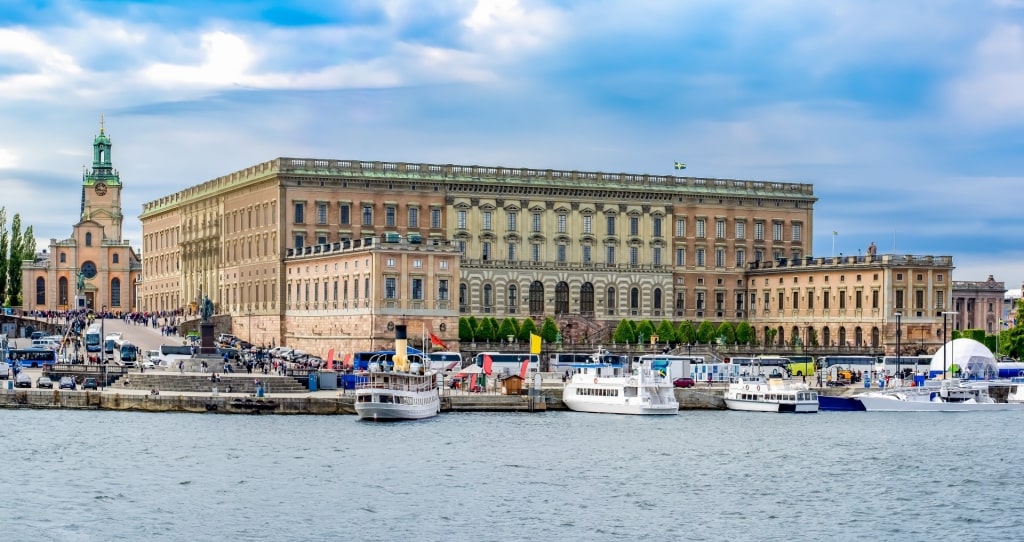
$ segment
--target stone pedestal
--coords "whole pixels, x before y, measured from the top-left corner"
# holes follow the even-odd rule
[[[211,355],[216,356],[217,352],[216,345],[214,339],[215,325],[211,322],[200,323],[200,344],[197,353],[203,355]]]

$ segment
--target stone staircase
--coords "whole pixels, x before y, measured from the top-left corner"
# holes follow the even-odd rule
[[[210,374],[185,374],[149,371],[144,373],[132,373],[115,381],[109,388],[117,390],[118,388],[144,390],[158,389],[161,393],[178,391],[187,392],[210,393],[215,385],[220,393],[227,392],[229,385],[232,393],[255,394],[255,379],[259,379],[264,384],[264,394],[281,393],[308,393],[308,389],[293,377],[257,374],[231,375],[220,375],[220,382],[214,383],[210,381]],[[124,386],[125,378],[130,378],[130,385]]]

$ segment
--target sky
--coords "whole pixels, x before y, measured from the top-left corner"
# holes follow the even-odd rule
[[[674,161],[687,163],[686,176],[814,184],[813,256],[862,254],[873,241],[881,254],[948,255],[954,257],[954,280],[986,280],[989,274],[1012,290],[1024,281],[1024,222],[1016,191],[1024,188],[1024,0],[798,0],[620,0],[315,0],[0,1],[0,205],[32,227],[41,247],[68,237],[79,218],[82,176],[102,114],[123,185],[124,237],[140,246],[142,203],[276,157],[373,160],[675,175]]]

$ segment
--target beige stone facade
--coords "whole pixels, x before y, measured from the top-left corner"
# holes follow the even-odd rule
[[[952,310],[958,314],[951,316],[950,328],[958,330],[969,329],[980,329],[989,334],[994,334],[1005,328],[1000,321],[1003,317],[1006,289],[1003,282],[995,281],[991,274],[986,281],[955,281],[953,287],[953,297]]]
[[[79,222],[73,226],[72,236],[64,240],[52,239],[43,257],[22,264],[23,309],[61,311],[79,308],[125,313],[137,310],[136,285],[141,273],[141,263],[136,252],[122,235],[123,216],[121,206],[122,185],[117,171],[113,169],[111,158],[111,142],[102,126],[93,143],[94,151],[93,168],[82,176],[82,208]]]

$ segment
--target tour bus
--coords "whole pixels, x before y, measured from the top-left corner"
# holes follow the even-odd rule
[[[439,371],[452,370],[456,370],[462,368],[462,357],[460,353],[456,352],[440,351],[436,352],[430,352],[427,356],[431,363],[430,369]]]
[[[57,354],[56,350],[45,348],[25,348],[23,349],[12,349],[8,350],[8,358],[9,362],[23,368],[40,368],[47,364],[51,366],[57,362]]]
[[[179,361],[183,359],[190,359],[192,356],[192,348],[187,345],[165,345],[160,345],[160,364],[165,366],[176,367]]]
[[[914,374],[927,373],[931,363],[932,356],[928,355],[922,356],[900,356],[899,361],[899,371],[897,371],[897,359],[895,355],[883,357],[883,364],[887,374],[894,375],[900,372],[905,372],[910,371]]]
[[[666,377],[670,380],[682,377],[696,377],[693,370],[695,366],[704,363],[703,357],[697,356],[682,356],[662,354],[652,354],[641,356],[637,358],[637,362],[646,365],[650,365],[654,370],[663,372]],[[705,372],[697,371],[698,373],[703,374],[705,379],[707,376]]]
[[[791,363],[787,367],[790,374],[794,376],[809,376],[814,375],[816,362],[813,356],[795,355],[797,356],[787,356]]]
[[[353,353],[352,361],[354,370],[363,371],[368,370],[369,362],[375,362],[384,365],[389,365],[393,362],[394,350],[379,350],[377,351],[366,351]],[[407,356],[411,357],[415,356],[421,358],[426,356],[422,351],[412,346],[407,344]]]
[[[862,375],[883,370],[884,366],[881,362],[880,358],[873,356],[851,355],[822,356],[819,361],[823,369],[829,377],[839,380],[841,375],[846,379],[858,373]]]
[[[535,373],[539,371],[540,367],[540,356],[536,354],[522,353],[511,353],[483,352],[476,355],[472,361],[480,367],[484,367],[484,356],[488,356],[491,360],[492,374],[507,374],[519,375],[523,360],[529,360],[528,373]]]
[[[104,355],[104,359],[114,360],[115,356],[115,351],[117,350],[118,344],[117,344],[121,337],[121,333],[113,333],[107,335],[104,340],[103,347]]]
[[[118,362],[125,367],[136,367],[138,360],[138,347],[124,340],[118,339]]]
[[[579,352],[575,353],[563,353],[551,353],[548,358],[548,372],[564,373],[567,369],[571,371],[573,365],[580,364],[595,363],[595,353],[592,352],[588,353]],[[627,360],[626,356],[613,354],[603,349],[598,358],[598,363],[617,364],[625,364]]]
[[[90,326],[85,333],[85,346],[87,352],[101,352],[101,330],[99,326]]]
[[[790,376],[789,368],[792,363],[791,359],[787,357],[768,355],[763,356],[749,357],[738,357],[726,358],[726,362],[739,367],[739,375],[756,375],[771,376],[775,375]]]

